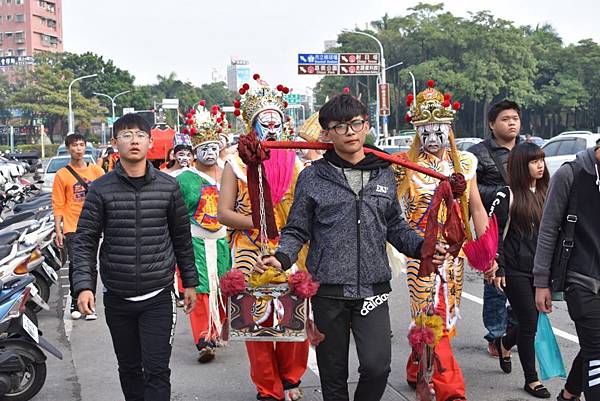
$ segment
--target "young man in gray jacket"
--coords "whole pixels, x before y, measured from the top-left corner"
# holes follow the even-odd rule
[[[391,354],[390,321],[388,303],[391,274],[386,252],[386,241],[408,256],[420,259],[423,240],[403,220],[396,192],[396,181],[388,162],[383,161],[372,154],[366,154],[363,146],[369,128],[366,106],[347,93],[333,98],[320,109],[319,120],[325,138],[333,143],[335,149],[326,152],[323,159],[315,162],[301,173],[298,179],[294,200],[286,225],[281,232],[280,243],[275,256],[267,257],[256,267],[261,270],[267,265],[286,270],[296,261],[299,250],[306,242],[310,242],[306,265],[313,278],[321,284],[318,293],[312,300],[315,323],[325,337],[316,350],[324,401],[348,400],[348,355],[351,329],[354,336],[360,365],[360,378],[354,397],[354,401],[377,401],[382,397],[390,370]],[[434,263],[440,264],[444,257],[445,249],[438,245]]]
[[[557,401],[577,400],[583,390],[586,400],[600,400],[600,215],[597,210],[600,200],[600,147],[597,146],[578,153],[574,162],[564,164],[552,177],[541,221],[533,271],[536,290],[536,305],[540,312],[550,313],[552,309],[551,284],[551,268],[555,249],[563,245],[558,243],[559,237],[559,229],[567,218],[570,202],[575,202],[575,215],[570,217],[570,221],[575,221],[573,244],[566,271],[566,298],[569,314],[575,324],[581,348],[573,364],[564,388],[558,396]]]

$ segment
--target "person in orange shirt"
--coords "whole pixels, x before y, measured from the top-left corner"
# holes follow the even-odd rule
[[[57,171],[53,184],[52,197],[52,205],[54,214],[57,245],[61,248],[65,247],[70,261],[72,257],[70,246],[70,236],[76,231],[78,219],[83,207],[89,184],[96,179],[104,174],[104,170],[99,165],[91,163],[87,164],[84,159],[86,145],[85,138],[80,134],[69,134],[65,140],[65,145],[71,157],[69,164]],[[71,299],[71,317],[75,320],[81,318],[81,313],[77,310],[77,299]],[[74,294],[71,277],[71,268],[69,266],[70,293]],[[86,315],[86,320],[96,320],[96,314]]]

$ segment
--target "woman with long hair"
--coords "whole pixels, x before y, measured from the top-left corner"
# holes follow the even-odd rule
[[[549,181],[549,175],[545,163],[543,150],[535,144],[526,142],[516,145],[509,154],[508,163],[509,186],[499,191],[491,207],[490,215],[496,214],[500,234],[497,260],[499,267],[495,280],[496,287],[505,292],[518,322],[518,327],[508,331],[504,337],[496,339],[495,346],[499,354],[500,367],[506,373],[510,373],[512,368],[510,349],[517,344],[525,379],[524,391],[538,398],[549,398],[551,394],[538,379],[535,363],[535,355],[534,342],[536,333],[538,316],[535,301],[535,291],[532,272],[540,221]]]

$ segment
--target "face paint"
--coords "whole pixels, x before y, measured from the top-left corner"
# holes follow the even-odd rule
[[[282,117],[280,113],[274,110],[264,110],[257,115],[254,127],[260,140],[272,140],[276,141],[280,140],[283,130],[283,126]]]
[[[212,143],[201,144],[196,150],[197,159],[201,164],[209,166],[213,165],[217,162],[220,150],[220,146],[219,143],[211,142]]]
[[[450,129],[450,124],[426,124],[428,125],[418,126],[417,130],[423,151],[433,154],[437,154],[441,150],[445,148],[448,142],[448,137]]]
[[[188,167],[191,165],[192,159],[192,153],[188,150],[179,150],[175,155],[177,161],[182,168]]]

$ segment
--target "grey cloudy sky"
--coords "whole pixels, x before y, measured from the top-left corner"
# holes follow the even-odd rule
[[[298,1],[276,0],[63,0],[64,50],[78,53],[91,51],[113,60],[118,67],[129,70],[136,78],[136,84],[155,83],[157,74],[165,75],[174,71],[180,79],[199,84],[210,82],[213,67],[225,75],[227,65],[231,57],[250,60],[253,73],[258,72],[271,84],[284,83],[301,93],[316,82],[316,78],[296,75],[297,52],[322,52],[324,40],[336,38],[342,28],[364,27],[368,22],[381,18],[386,12],[391,16],[406,14],[406,8],[416,5],[418,1],[382,0],[302,0]],[[468,11],[490,10],[492,14],[522,24],[534,25],[547,22],[553,25],[567,44],[589,37],[600,43],[599,4],[592,0],[481,0],[475,1],[453,0],[445,2],[445,9],[458,16],[467,16]]]

